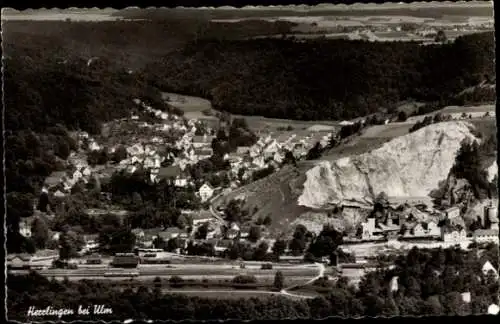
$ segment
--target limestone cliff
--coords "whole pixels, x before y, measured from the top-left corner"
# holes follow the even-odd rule
[[[468,123],[460,121],[433,124],[406,135],[394,139],[386,143],[381,147],[365,154],[343,158],[332,162],[324,161],[307,171],[303,191],[298,200],[298,205],[314,208],[322,208],[332,204],[352,202],[365,205],[371,205],[376,195],[384,190],[389,197],[419,197],[428,196],[432,190],[438,187],[439,181],[446,179],[453,164],[461,142],[465,138],[476,139],[470,130],[473,126]]]

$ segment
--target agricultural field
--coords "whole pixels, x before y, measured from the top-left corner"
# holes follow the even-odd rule
[[[189,119],[199,119],[211,124],[217,123],[219,119],[216,117],[217,111],[213,109],[210,101],[199,97],[183,95],[180,94],[164,92],[162,95],[168,104],[180,109],[184,112],[184,116]],[[232,115],[233,118],[245,118],[250,128],[251,129],[256,132],[270,132],[281,131],[286,128],[296,130],[304,130],[313,126],[325,128],[333,128],[338,125],[338,122],[332,121],[297,121],[285,119],[281,119],[267,118],[259,116],[252,116]],[[206,114],[210,111],[210,115]]]

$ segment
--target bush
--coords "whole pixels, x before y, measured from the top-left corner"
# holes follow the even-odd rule
[[[183,285],[184,281],[185,280],[178,276],[172,276],[169,280],[169,284],[173,287],[181,287]]]
[[[266,264],[262,264],[261,267],[262,270],[269,270],[273,269],[273,265],[270,263],[264,263]]]
[[[202,114],[206,116],[211,116],[213,115],[211,109],[206,109],[202,111]]]
[[[239,275],[235,277],[234,277],[232,281],[233,284],[256,284],[257,282],[257,280],[255,276],[251,275]]]
[[[153,281],[155,287],[161,287],[162,285],[162,280],[161,278],[157,276]]]

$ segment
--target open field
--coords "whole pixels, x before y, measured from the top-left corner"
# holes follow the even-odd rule
[[[213,109],[210,101],[203,98],[172,93],[164,92],[163,95],[164,99],[168,98],[167,103],[184,111],[185,117],[189,119],[198,119],[206,121],[210,123],[217,122],[218,118],[214,115],[218,112]],[[257,132],[262,131],[275,131],[279,128],[285,128],[290,126],[295,130],[302,130],[317,125],[321,125],[327,128],[331,128],[338,126],[339,122],[335,121],[298,121],[286,119],[281,119],[269,118],[258,116],[231,115],[235,118],[244,118],[252,130]],[[203,111],[212,111],[213,116],[208,116],[203,113]]]
[[[410,117],[404,122],[413,124],[418,121],[422,121],[425,117],[430,116],[432,117],[438,113],[447,114],[451,115],[451,117],[459,120],[464,112],[467,116],[471,115],[473,119],[492,118],[496,115],[496,106],[492,104],[490,105],[466,106],[449,106],[442,109],[424,115],[414,116]],[[491,117],[483,117],[488,112]]]
[[[361,136],[356,136],[348,140],[344,143],[328,151],[322,156],[321,160],[325,160],[330,161],[349,156],[363,154],[379,147],[394,138],[408,134],[409,130],[416,121],[413,122],[391,123],[384,125],[374,125],[362,130]]]
[[[228,291],[220,290],[213,291],[209,290],[205,291],[195,290],[163,290],[162,293],[176,294],[180,294],[190,296],[195,296],[203,298],[229,299],[254,298],[260,298],[266,295],[280,295],[276,292],[266,291],[262,291],[258,292],[256,291],[234,290],[226,290]]]

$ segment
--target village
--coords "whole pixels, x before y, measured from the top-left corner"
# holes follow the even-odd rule
[[[136,98],[135,103],[140,109],[128,119],[119,120],[106,124],[101,135],[95,138],[84,132],[73,134],[80,150],[71,153],[66,165],[67,170],[54,172],[46,179],[42,192],[55,199],[67,198],[79,186],[84,187],[90,182],[108,183],[114,174],[121,172],[132,174],[140,170],[147,172],[148,180],[152,184],[167,180],[180,190],[193,189],[199,202],[198,208],[192,210],[180,209],[181,215],[188,220],[189,226],[179,226],[130,229],[136,238],[136,249],[147,250],[164,250],[181,255],[206,254],[224,258],[235,241],[244,242],[254,249],[264,243],[268,254],[272,254],[276,239],[267,232],[263,222],[256,224],[227,221],[223,205],[215,210],[210,203],[218,196],[255,180],[255,174],[263,170],[277,171],[283,166],[288,152],[296,160],[304,159],[313,146],[326,147],[337,134],[334,130],[314,126],[300,130],[286,129],[277,132],[259,133],[256,142],[250,146],[238,146],[235,151],[223,154],[223,160],[228,166],[227,170],[217,170],[212,172],[224,179],[215,184],[210,182],[210,177],[202,176],[198,177],[188,169],[201,161],[209,160],[214,156],[213,143],[221,128],[216,129],[197,119],[189,119],[156,109]],[[338,206],[344,211],[366,215],[355,232],[344,237],[342,248],[353,254],[362,262],[365,256],[371,257],[379,243],[393,250],[407,250],[414,246],[428,248],[453,246],[458,244],[466,248],[472,243],[498,243],[498,228],[497,201],[490,201],[477,216],[480,221],[474,230],[470,230],[464,223],[458,206],[451,206],[446,210],[435,210],[428,198],[403,199],[399,197],[387,197],[381,196],[382,209],[374,213],[359,206]],[[89,208],[84,212],[92,218],[111,213],[125,218],[130,211],[109,204],[106,208]],[[82,234],[84,243],[79,252],[81,256],[92,254],[99,249],[99,235],[91,233]],[[20,234],[30,238],[33,219],[42,213],[35,209],[35,216],[23,220],[20,224]],[[284,260],[288,257],[292,260],[303,259],[303,255],[296,255],[287,246],[283,252]],[[50,231],[50,238],[57,242],[61,233]],[[55,212],[49,209],[44,215],[53,220]],[[110,192],[100,192],[109,201]],[[258,227],[258,235],[252,234],[252,228]],[[207,252],[206,246],[214,247],[212,252]]]

